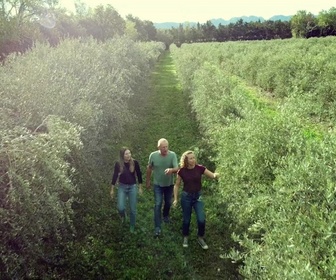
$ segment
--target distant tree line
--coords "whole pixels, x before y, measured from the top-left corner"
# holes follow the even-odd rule
[[[173,28],[165,31],[169,34],[171,34],[174,39],[174,43],[178,45],[182,43],[203,42],[217,41],[218,42],[244,40],[267,40],[279,38],[288,38],[292,37],[290,26],[289,22],[276,21],[252,22],[244,22],[242,18],[235,23],[231,23],[227,25],[223,25],[219,24],[217,28],[211,21],[208,21],[204,24],[197,24],[196,26],[182,25],[182,24],[177,28]]]
[[[299,11],[288,21],[274,20],[276,21],[268,20],[269,21],[244,22],[242,18],[236,22],[225,25],[219,24],[217,28],[211,21],[208,21],[204,24],[197,24],[196,26],[184,25],[180,24],[179,28],[173,28],[165,30],[164,32],[172,37],[175,44],[179,45],[183,43],[202,42],[216,41],[219,42],[245,40],[260,40],[283,39],[294,37],[299,38],[334,36],[336,35],[336,8],[332,7],[327,11],[322,11],[316,16],[306,11]]]
[[[127,36],[136,41],[163,41],[167,47],[172,43],[179,45],[183,43],[218,41],[218,42],[244,40],[261,40],[282,39],[294,37],[303,38],[336,35],[336,8],[332,8],[328,11],[322,11],[317,16],[305,11],[299,11],[288,21],[273,20],[252,22],[244,22],[242,18],[236,22],[225,25],[220,24],[216,27],[210,20],[203,24],[199,23],[195,25],[184,24],[168,29],[157,29],[151,21],[143,20],[128,14],[125,19],[110,5],[100,5],[93,9],[89,7],[80,0],[75,0],[76,13],[71,13],[65,9],[57,8],[58,0],[0,0],[0,60],[4,59],[11,52],[23,52],[33,46],[36,41],[48,42],[53,47],[65,38],[81,38],[90,36],[100,41],[104,41],[117,36]],[[55,20],[55,25],[50,25],[51,20]],[[49,25],[43,24],[47,21]]]

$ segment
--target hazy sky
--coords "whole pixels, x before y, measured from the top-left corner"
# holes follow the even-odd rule
[[[128,14],[130,14],[143,20],[149,20],[153,22],[165,22],[169,21],[176,22],[194,21],[202,23],[211,19],[222,18],[227,20],[233,17],[248,16],[252,15],[256,16],[260,16],[267,19],[275,15],[293,15],[300,10],[305,10],[317,15],[322,10],[328,10],[332,7],[336,7],[336,0],[244,0],[155,0],[81,0],[91,7],[101,4],[111,4],[123,18]],[[70,10],[74,10],[74,0],[60,0],[60,5]]]

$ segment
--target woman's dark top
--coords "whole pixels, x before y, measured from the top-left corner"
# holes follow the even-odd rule
[[[119,179],[119,183],[130,185],[136,184],[136,177],[137,175],[138,183],[142,185],[142,175],[139,164],[135,159],[134,162],[134,170],[132,173],[129,169],[131,164],[125,162],[124,165],[125,166],[123,172],[120,174]],[[116,162],[114,168],[114,172],[112,178],[112,185],[115,185],[120,171],[120,166],[119,162]]]
[[[202,176],[203,174],[206,169],[207,168],[201,165],[197,164],[196,164],[194,168],[192,169],[185,168],[185,167],[180,169],[177,173],[182,179],[184,184],[183,191],[191,193],[195,193],[200,191],[202,187],[202,182],[201,184]]]

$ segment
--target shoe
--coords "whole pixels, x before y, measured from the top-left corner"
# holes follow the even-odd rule
[[[188,237],[184,237],[183,242],[183,247],[186,248],[188,247]]]
[[[198,242],[202,248],[202,249],[207,250],[208,249],[208,245],[205,243],[204,239],[199,237],[198,240]]]
[[[163,220],[165,223],[169,224],[171,221],[169,217],[164,217]]]
[[[160,228],[156,228],[155,231],[155,236],[157,237],[161,235],[161,229]]]
[[[130,233],[134,233],[135,229],[134,230],[134,226],[130,226]]]

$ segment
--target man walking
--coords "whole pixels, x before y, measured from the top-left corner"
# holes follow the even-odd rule
[[[176,153],[168,149],[168,141],[162,137],[158,142],[158,150],[150,154],[147,168],[146,177],[146,183],[147,189],[150,189],[150,179],[153,172],[154,194],[155,205],[154,208],[154,213],[155,235],[158,236],[161,234],[161,229],[162,215],[164,222],[170,223],[169,214],[172,202],[172,198],[174,185],[174,180],[173,173],[176,173],[178,170],[178,165]],[[163,212],[161,216],[161,212],[163,201],[164,199],[164,203]]]

